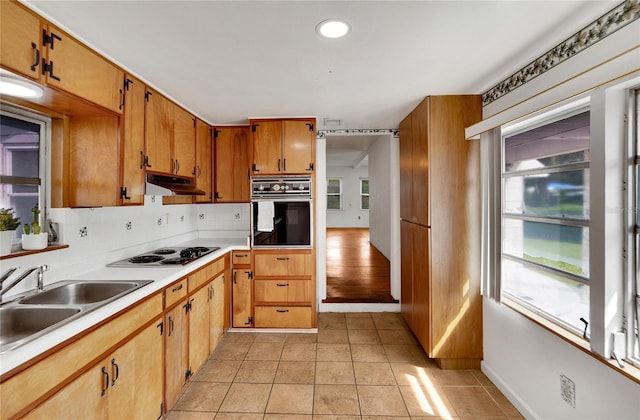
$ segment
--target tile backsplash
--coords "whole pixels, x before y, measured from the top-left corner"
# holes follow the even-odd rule
[[[193,204],[163,205],[160,196],[145,196],[144,206],[132,206],[93,208],[58,208],[49,210],[48,219],[58,224],[59,243],[69,245],[67,249],[2,260],[0,262],[0,273],[16,265],[22,269],[41,264],[48,264],[51,268],[46,277],[48,283],[70,276],[76,276],[95,269],[109,262],[170,244],[183,242],[200,237],[207,238],[243,238],[249,236],[249,204]],[[34,287],[28,283],[16,286],[15,293]]]

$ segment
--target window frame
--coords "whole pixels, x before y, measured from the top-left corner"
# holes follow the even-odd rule
[[[50,196],[51,182],[50,184],[51,171],[49,163],[49,153],[51,141],[51,118],[47,116],[10,104],[4,102],[0,102],[0,114],[8,117],[25,121],[39,126],[39,178],[37,182],[35,178],[23,178],[4,175],[0,175],[0,184],[5,185],[38,185],[38,204],[42,221],[43,231],[46,231],[46,223],[50,206]],[[20,243],[20,239],[14,238],[12,244]]]
[[[327,177],[327,211],[343,211],[343,177]],[[339,183],[339,193],[329,193],[329,185],[331,180],[337,180]],[[329,196],[338,196],[339,202],[339,208],[329,208]]]
[[[364,198],[366,196],[370,198],[370,192],[368,193],[364,193],[363,190],[363,184],[366,180],[370,188],[369,178],[360,178],[359,182],[360,192],[360,210],[366,211],[370,210],[370,201],[369,203],[369,207],[365,208],[363,206],[363,196]]]
[[[530,221],[563,226],[570,226],[590,229],[590,218],[582,220],[575,218],[562,219],[550,216],[532,216],[507,212],[505,206],[506,197],[505,190],[505,181],[510,178],[531,174],[563,172],[575,170],[585,170],[590,168],[590,159],[580,163],[570,163],[555,165],[536,170],[507,171],[505,161],[505,139],[586,112],[591,112],[589,96],[566,104],[536,115],[526,116],[513,123],[505,125],[499,128],[499,157],[500,167],[498,168],[500,212],[497,221],[500,225],[499,248],[500,253],[496,258],[496,262],[499,266],[500,280],[500,301],[514,303],[516,307],[522,307],[558,327],[575,335],[588,339],[589,333],[587,326],[582,330],[560,318],[537,306],[529,303],[515,295],[505,290],[504,284],[507,271],[503,266],[503,260],[513,261],[559,276],[563,278],[590,286],[590,281],[589,277],[573,274],[556,268],[513,256],[505,253],[503,239],[505,220],[513,220]],[[589,310],[585,315],[590,319]]]
[[[625,323],[623,324],[626,343],[626,355],[625,360],[636,367],[640,367],[640,275],[638,271],[640,267],[640,217],[638,213],[640,206],[640,142],[640,85],[629,89],[627,97],[627,107],[626,120],[627,124],[626,143],[629,163],[626,174],[627,192],[625,206],[627,210],[625,219],[627,234],[625,246],[627,250],[627,255],[625,267],[624,296],[625,302],[623,310]]]

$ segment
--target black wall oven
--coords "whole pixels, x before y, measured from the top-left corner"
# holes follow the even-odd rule
[[[313,235],[312,203],[311,194],[311,177],[289,176],[291,177],[255,177],[251,179],[252,191],[251,217],[252,247],[311,247]]]

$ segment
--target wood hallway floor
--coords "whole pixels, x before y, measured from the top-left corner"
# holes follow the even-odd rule
[[[326,303],[398,303],[390,294],[390,263],[380,251],[369,243],[369,229],[363,228],[326,228],[327,260],[327,298],[322,301]]]

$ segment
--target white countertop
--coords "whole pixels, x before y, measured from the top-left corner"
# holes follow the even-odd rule
[[[239,239],[235,238],[228,239],[216,238],[201,238],[174,245],[187,247],[192,246],[220,247],[220,249],[183,266],[166,266],[151,268],[117,268],[104,266],[100,268],[65,280],[151,280],[152,282],[120,298],[86,314],[32,341],[4,353],[0,355],[0,375],[4,374],[66,340],[80,333],[146,297],[162,289],[172,282],[200,268],[234,250],[249,249],[246,238]]]

